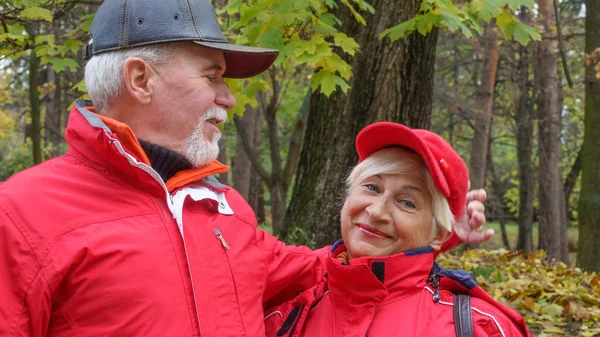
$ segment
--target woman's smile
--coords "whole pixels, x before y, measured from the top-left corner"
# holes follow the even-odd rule
[[[370,238],[379,239],[385,239],[390,238],[390,236],[372,227],[365,224],[359,223],[356,224],[356,225],[360,232],[364,234],[366,236]]]

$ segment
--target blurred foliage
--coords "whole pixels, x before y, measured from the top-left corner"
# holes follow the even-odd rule
[[[545,253],[541,251],[526,255],[507,251],[503,249],[490,251],[478,249],[465,251],[461,255],[455,252],[440,255],[437,259],[441,266],[450,269],[461,269],[469,271],[480,286],[486,290],[491,296],[521,313],[535,336],[581,336],[588,337],[600,335],[600,274],[584,272],[578,268],[570,268],[562,263],[547,262]]]
[[[459,31],[465,36],[469,38],[473,37],[473,32],[482,33],[481,21],[490,22],[494,19],[506,39],[514,39],[522,44],[526,44],[530,41],[541,41],[541,36],[535,28],[521,22],[514,14],[517,9],[522,6],[532,8],[535,2],[534,0],[474,0],[465,2],[449,0],[423,0],[418,13],[410,20],[401,23],[382,32],[381,37],[389,37],[393,42],[415,31],[424,35],[431,31],[435,27],[442,27],[454,32]]]

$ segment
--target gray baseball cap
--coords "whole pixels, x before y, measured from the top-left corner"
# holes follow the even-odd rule
[[[260,74],[271,66],[278,54],[278,50],[232,44],[225,39],[220,28],[214,8],[209,0],[105,0],[95,15],[90,31],[92,38],[85,51],[87,59],[99,54],[105,52],[162,43],[188,41],[213,49],[223,51],[226,63],[226,71],[223,77],[234,78],[247,78]]]

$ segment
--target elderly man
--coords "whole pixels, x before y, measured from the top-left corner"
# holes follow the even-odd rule
[[[269,67],[277,56],[277,51],[229,44],[223,37],[212,5],[206,0],[106,0],[99,9],[91,29],[93,41],[87,49],[90,60],[86,68],[85,79],[94,107],[88,102],[78,102],[70,115],[65,137],[70,147],[65,155],[15,175],[0,186],[0,336],[264,336],[263,306],[281,303],[317,282],[323,275],[319,254],[304,247],[287,246],[266,232],[259,230],[252,210],[236,191],[218,182],[213,175],[227,171],[227,167],[217,161],[219,132],[217,125],[226,120],[226,110],[237,104],[223,77],[243,78],[257,75]],[[484,223],[482,197],[473,197],[470,212],[472,221],[462,220],[465,238],[472,233],[470,241],[478,241],[483,234],[471,231]]]

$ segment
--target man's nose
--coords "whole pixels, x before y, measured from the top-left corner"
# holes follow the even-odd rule
[[[225,82],[222,82],[222,83],[217,91],[217,93],[215,99],[215,103],[220,106],[224,107],[226,109],[232,109],[234,108],[236,104],[236,100],[233,94],[228,86]]]

